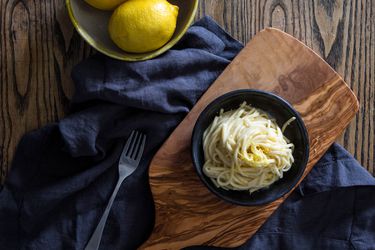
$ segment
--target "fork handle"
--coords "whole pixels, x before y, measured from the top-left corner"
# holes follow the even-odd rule
[[[112,194],[105,210],[95,230],[85,248],[85,250],[98,250],[99,248],[104,229],[110,211],[113,203],[120,187],[124,179],[125,178],[119,178],[115,188]]]

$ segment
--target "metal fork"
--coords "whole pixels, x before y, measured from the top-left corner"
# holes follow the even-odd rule
[[[136,131],[132,131],[132,132],[124,147],[124,148],[120,157],[118,169],[119,173],[118,181],[109,201],[107,206],[100,220],[100,221],[85,248],[85,250],[97,250],[99,247],[105,225],[110,211],[118,191],[122,183],[127,177],[133,173],[138,166],[145,147],[146,139],[146,135],[143,134]]]

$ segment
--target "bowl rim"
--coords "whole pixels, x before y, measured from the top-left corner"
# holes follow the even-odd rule
[[[90,34],[85,31],[80,25],[73,14],[73,10],[71,4],[71,0],[66,0],[65,3],[68,13],[70,19],[73,25],[77,31],[86,42],[95,49],[100,52],[112,58],[124,61],[141,61],[151,59],[156,57],[166,52],[178,42],[185,34],[188,29],[191,25],[194,20],[199,4],[199,0],[191,0],[195,2],[194,3],[193,10],[187,22],[187,25],[182,29],[181,33],[174,38],[170,40],[162,47],[156,50],[149,52],[145,52],[148,54],[142,54],[137,57],[135,52],[133,57],[123,56],[119,56],[114,54],[106,48],[101,43],[97,42],[92,38]]]
[[[305,171],[309,158],[309,151],[310,149],[309,138],[306,127],[302,118],[299,114],[288,101],[277,95],[270,92],[260,90],[252,89],[239,89],[237,90],[231,91],[216,98],[207,105],[200,114],[194,126],[191,138],[191,155],[192,161],[195,171],[199,178],[204,184],[211,192],[222,200],[230,203],[235,205],[246,206],[258,206],[268,204],[279,199],[291,191],[301,179]],[[204,114],[213,107],[213,106],[222,101],[236,96],[244,93],[249,93],[264,96],[271,98],[282,104],[294,114],[299,125],[298,127],[304,141],[304,152],[303,152],[305,156],[302,163],[299,166],[299,170],[296,177],[293,180],[288,188],[273,197],[267,199],[267,198],[262,201],[252,200],[244,201],[239,201],[230,197],[223,196],[218,190],[219,189],[215,187],[210,183],[203,178],[203,171],[202,175],[198,172],[198,168],[203,168],[199,165],[194,153],[196,152],[198,147],[194,147],[195,141],[200,138],[196,138],[198,129],[197,125],[201,123],[204,118]]]

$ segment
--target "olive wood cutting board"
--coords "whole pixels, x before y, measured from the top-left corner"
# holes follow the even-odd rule
[[[182,122],[174,131],[155,156],[150,165],[149,176],[152,193],[155,201],[156,215],[155,227],[148,241],[140,248],[145,249],[180,249],[187,246],[198,245],[209,245],[227,247],[239,246],[249,239],[285,199],[287,195],[272,203],[262,206],[246,207],[228,204],[211,193],[200,180],[193,167],[190,154],[190,143],[192,131],[200,112],[215,98],[230,91],[238,89],[258,89],[272,92],[288,100],[301,115],[308,130],[310,145],[310,156],[304,176],[304,178],[329,147],[344,130],[359,108],[357,98],[338,74],[321,58],[301,42],[289,35],[277,29],[267,28],[256,35],[238,55],[206,92]]]

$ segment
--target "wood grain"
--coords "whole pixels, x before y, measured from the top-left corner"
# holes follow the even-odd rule
[[[190,146],[191,134],[195,123],[201,111],[214,99],[223,94],[236,89],[248,88],[266,90],[277,94],[292,103],[302,116],[308,131],[310,143],[310,156],[304,176],[308,173],[328,148],[343,131],[355,115],[359,108],[357,100],[353,93],[339,75],[324,61],[299,41],[287,34],[278,30],[269,28],[257,34],[232,62],[202,97],[157,153],[151,163],[149,172],[151,188],[156,207],[156,219],[154,231],[148,241],[143,245],[142,249],[180,249],[187,246],[196,245],[210,245],[226,247],[239,246],[255,232],[282,202],[287,196],[265,206],[244,207],[228,204],[212,194],[208,190],[200,180],[195,172],[190,156]]]
[[[279,28],[298,38],[320,55],[336,70],[353,89],[359,99],[361,106],[360,111],[343,135],[338,141],[354,155],[364,167],[374,174],[375,147],[375,117],[374,113],[375,95],[375,2],[371,0],[316,0],[312,1],[296,0],[201,0],[197,18],[210,15],[234,37],[245,43],[263,28],[270,26]],[[70,22],[62,0],[0,0],[0,156],[0,182],[3,182],[10,167],[15,148],[21,136],[26,132],[62,118],[67,112],[69,100],[74,90],[70,77],[71,68],[94,51],[74,31]]]
[[[0,77],[1,81],[0,92],[0,171],[1,181],[3,181],[10,167],[14,151],[21,136],[26,132],[62,118],[66,113],[69,101],[73,91],[73,85],[70,79],[70,71],[73,66],[91,53],[91,48],[83,42],[76,32],[74,32],[62,0],[40,0],[36,1],[0,0]]]

